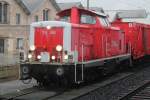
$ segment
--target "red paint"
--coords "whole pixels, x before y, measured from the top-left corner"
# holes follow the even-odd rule
[[[144,48],[147,55],[150,55],[150,26],[146,27],[144,29]]]
[[[75,7],[73,7],[71,11],[71,21],[69,22],[74,23],[79,23],[79,16],[80,18],[79,14],[79,10]]]
[[[84,59],[84,61],[87,61],[97,59],[119,55],[127,53],[125,43],[125,37],[124,33],[120,32],[120,30],[113,29],[113,28],[109,26],[107,27],[102,26],[98,19],[98,17],[96,14],[86,10],[82,9],[78,9],[75,7],[71,8],[73,9],[63,11],[58,14],[58,15],[62,17],[67,15],[63,15],[67,13],[64,12],[71,12],[71,21],[69,22],[73,23],[72,26],[72,30],[71,35],[72,33],[71,41],[71,45],[72,51],[74,51],[76,46],[77,52],[78,50],[79,61],[83,60],[82,59],[82,46],[83,44],[84,51],[84,55],[83,53]],[[93,24],[89,24],[81,23],[81,19],[82,14],[92,16],[95,20],[96,22]],[[104,17],[107,19],[107,16]]]
[[[131,44],[132,48],[132,55],[134,59],[137,59],[143,57],[145,55],[150,53],[149,50],[150,46],[149,42],[150,44],[150,39],[148,38],[150,35],[150,26],[148,25],[138,23],[132,22],[128,22],[116,21],[111,24],[114,26],[116,26],[121,28],[125,33],[126,38],[126,42],[127,44]]]
[[[72,9],[68,9],[60,12],[59,14],[58,12],[58,16],[60,16],[60,19],[66,16],[68,17],[68,21],[66,22],[70,22],[72,24],[71,31],[71,52],[75,51],[75,47],[77,49],[79,58],[78,56],[79,61],[83,60],[82,59],[82,46],[83,44],[84,52],[84,61],[94,60],[97,59],[109,57],[129,53],[127,47],[128,49],[129,44],[131,44],[132,49],[132,55],[134,59],[136,59],[142,57],[146,54],[150,54],[150,38],[149,40],[150,34],[150,26],[148,25],[141,24],[137,23],[130,23],[124,22],[123,23],[121,19],[114,21],[112,25],[104,25],[102,21],[98,19],[100,18],[98,17],[107,19],[107,16],[99,15],[90,11],[83,9],[81,9],[74,7]],[[40,27],[35,29],[35,42],[37,55],[40,52],[45,51],[50,52],[48,53],[57,55],[56,51],[55,49],[58,44],[63,45],[63,28],[61,27],[57,27],[49,29],[49,30],[45,28]],[[91,24],[88,23],[81,23],[81,17],[87,15],[86,16],[92,17],[95,21],[91,22]],[[83,17],[83,22],[86,20]]]
[[[45,52],[43,51],[49,52],[51,56],[54,55],[58,55],[56,51],[56,46],[58,45],[62,45],[63,47],[63,28],[61,27],[52,27],[51,29],[41,28],[43,27],[39,27],[35,29],[35,40],[36,52],[36,56],[40,54],[40,52]]]

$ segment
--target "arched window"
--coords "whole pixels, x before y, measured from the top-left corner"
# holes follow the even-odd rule
[[[49,19],[49,9],[44,9],[43,12],[43,21],[48,21]]]
[[[7,2],[1,1],[0,4],[0,23],[3,24],[7,24],[8,22],[8,10],[9,4]]]

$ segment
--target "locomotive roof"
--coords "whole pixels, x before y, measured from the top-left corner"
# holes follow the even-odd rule
[[[103,12],[98,12],[94,11],[81,8],[78,8],[76,7],[79,11],[86,12],[94,15],[106,17],[107,15]],[[66,9],[56,14],[59,15],[60,15],[69,11],[71,11],[72,8],[68,8],[70,9]]]

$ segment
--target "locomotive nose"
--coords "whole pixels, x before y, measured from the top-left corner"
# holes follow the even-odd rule
[[[40,22],[36,22],[32,24],[31,23],[30,36],[30,51],[33,53],[29,53],[29,54],[28,58],[31,59],[34,57],[35,60],[42,62],[62,62],[65,60],[63,59],[68,59],[68,55],[67,55],[63,52],[66,51],[69,53],[71,52],[71,23],[64,22],[58,21],[42,21]]]

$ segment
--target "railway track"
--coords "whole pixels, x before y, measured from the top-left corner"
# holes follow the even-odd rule
[[[68,100],[66,99],[70,100],[78,97],[87,93],[88,92],[92,91],[100,87],[103,87],[109,84],[111,84],[117,81],[125,78],[133,74],[131,73],[123,73],[119,74],[115,75],[117,76],[113,76],[107,80],[104,81],[100,83],[93,84],[86,86],[76,89],[68,90],[63,89],[51,90],[45,89],[41,89],[35,88],[37,87],[27,89],[12,93],[8,94],[7,94],[0,96],[0,100],[53,100],[57,99],[62,100]]]
[[[60,95],[66,90],[62,89],[64,90],[57,89],[59,90],[50,91],[52,90],[40,90],[36,92],[29,94],[21,96],[18,97],[13,100],[47,100]]]
[[[35,87],[31,88],[30,88],[15,92],[3,95],[0,95],[0,100],[47,100],[54,97],[62,94],[65,90],[66,89],[62,89],[58,88],[60,89],[51,90],[43,89]]]
[[[67,90],[61,89],[53,90],[33,88],[23,90],[16,93],[7,94],[0,96],[0,100],[129,100],[131,99],[126,99],[127,95],[131,94],[130,95],[129,97],[131,97],[132,92],[134,95],[134,91],[138,91],[142,89],[147,86],[148,83],[149,85],[150,75],[150,68],[148,67],[144,67],[145,66],[149,66],[149,64],[145,65],[142,66],[145,68],[140,67],[139,70],[134,70],[134,72],[124,72],[116,74],[110,77],[105,77],[105,79],[101,79],[103,80],[94,84],[89,84],[91,85],[80,87],[82,88]],[[132,99],[135,100],[139,100],[137,99]]]
[[[146,80],[148,81],[144,81],[146,82],[137,88],[135,89],[130,89],[130,92],[125,95],[125,96],[120,99],[121,100],[150,100],[150,80]]]
[[[143,90],[130,98],[130,100],[150,100],[150,85],[149,83],[148,87],[147,87]]]
[[[38,91],[38,89],[34,87],[33,88],[29,88],[21,90],[18,90],[14,92],[2,95],[0,95],[0,100],[12,100],[20,96],[26,95],[32,93],[33,93],[37,91]]]
[[[87,86],[84,87],[80,89],[76,89],[66,93],[66,92],[61,95],[57,96],[52,99],[48,99],[51,100],[120,100],[128,94],[135,90],[143,89],[143,87],[147,86],[148,83],[149,85],[150,75],[150,69],[149,64],[143,64],[142,66],[145,68],[139,67],[139,70],[135,69],[133,72],[129,73],[122,73],[112,76],[112,77],[105,80],[101,82]],[[123,99],[126,100],[130,100],[128,99]]]

